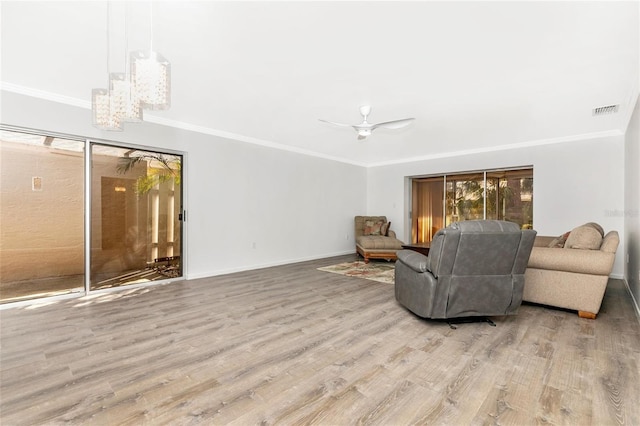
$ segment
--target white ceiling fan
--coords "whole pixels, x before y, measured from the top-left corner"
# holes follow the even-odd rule
[[[343,127],[351,127],[358,133],[358,140],[363,140],[370,136],[373,130],[378,128],[393,129],[399,129],[405,127],[411,123],[416,118],[408,118],[384,122],[378,123],[368,123],[367,118],[371,111],[371,106],[367,105],[360,106],[360,112],[363,117],[363,122],[359,124],[354,125],[338,123],[320,119],[319,121]]]

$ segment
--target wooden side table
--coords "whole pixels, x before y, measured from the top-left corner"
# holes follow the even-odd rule
[[[430,242],[425,242],[427,243],[406,244],[402,245],[403,249],[406,249],[415,251],[427,256],[429,255],[430,247]]]

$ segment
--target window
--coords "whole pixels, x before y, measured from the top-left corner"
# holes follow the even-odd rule
[[[457,221],[484,219],[506,220],[517,223],[522,228],[533,228],[533,168],[521,168],[519,169],[505,169],[412,178],[411,220],[412,224],[412,243],[429,243],[437,231]]]

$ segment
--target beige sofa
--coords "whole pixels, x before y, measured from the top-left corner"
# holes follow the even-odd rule
[[[394,231],[390,230],[390,222],[387,221],[386,216],[355,216],[354,221],[355,230],[356,250],[364,259],[366,264],[371,259],[397,260],[396,252],[402,249],[403,242],[397,239]]]
[[[525,283],[523,297],[525,301],[578,311],[579,317],[594,319],[599,312],[619,242],[619,234],[615,231],[610,231],[605,236],[600,226],[591,222],[576,228],[566,235],[566,242],[562,236],[557,238],[541,236],[536,237],[525,274]]]

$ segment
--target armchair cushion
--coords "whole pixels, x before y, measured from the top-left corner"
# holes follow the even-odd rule
[[[402,242],[396,238],[388,237],[380,235],[365,235],[356,238],[356,244],[360,246],[365,249],[392,249],[397,250],[402,249]]]

